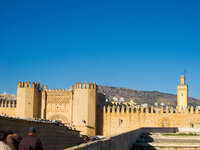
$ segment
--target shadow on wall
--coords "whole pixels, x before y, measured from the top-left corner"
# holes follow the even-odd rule
[[[97,119],[96,122],[97,120],[96,125],[96,131],[97,135],[103,135],[103,107],[106,103],[106,99],[105,95],[101,94],[102,93],[97,93],[97,108],[96,112],[97,110],[96,117]]]
[[[165,128],[159,127],[145,127],[147,128],[143,127],[145,128],[140,128],[146,131],[148,133],[174,133],[178,132],[178,128],[174,127]]]
[[[129,150],[158,150],[150,144],[153,143],[154,141],[154,140],[151,136],[152,134],[150,133],[174,133],[178,132],[178,128],[155,128],[151,127],[153,128],[140,128],[144,130],[144,133],[141,134],[133,145],[131,149]]]
[[[93,141],[76,146],[66,149],[64,150],[156,150],[156,148],[152,146],[151,145],[152,142],[154,142],[151,136],[151,133],[175,133],[177,130],[177,128],[141,128],[139,129],[138,129],[124,133],[117,135],[105,138],[106,139],[96,140],[98,141]]]
[[[37,132],[37,135],[41,140],[43,144],[45,150],[60,150],[77,145],[81,143],[81,140],[79,132],[71,129],[67,127],[59,126],[57,124],[40,122],[36,121],[25,120],[12,118],[0,117],[0,129],[4,131],[8,131],[10,130],[14,132],[14,133],[18,133],[19,135],[23,137],[26,136],[27,132],[30,127],[35,127]]]
[[[156,148],[155,148],[148,143],[151,143],[155,141],[153,139],[150,135],[152,134],[148,133],[142,133],[144,134],[140,135],[141,136],[137,139],[135,144],[133,144],[132,148],[129,150],[156,150]]]

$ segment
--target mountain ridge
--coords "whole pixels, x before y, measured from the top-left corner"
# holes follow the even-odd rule
[[[117,101],[124,100],[125,102],[130,101],[128,102],[132,101],[137,104],[139,105],[143,104],[154,105],[157,103],[158,105],[162,104],[175,107],[177,104],[177,95],[173,94],[156,91],[145,91],[137,90],[126,88],[117,87],[109,86],[105,86],[100,85],[98,88],[97,92],[103,94],[107,100],[108,102],[113,101]],[[191,106],[200,106],[200,100],[196,99],[197,98],[188,97],[188,105]]]

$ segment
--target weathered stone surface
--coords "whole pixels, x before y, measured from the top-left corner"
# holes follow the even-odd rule
[[[0,118],[0,129],[3,130],[11,130],[23,136],[27,134],[28,128],[29,128],[33,126],[36,128],[38,137],[40,137],[45,149],[48,150],[58,150],[73,146],[79,144],[80,144],[80,136],[78,131],[72,130],[66,127],[61,127],[51,123],[43,123],[39,122],[22,120],[9,118],[1,117]]]

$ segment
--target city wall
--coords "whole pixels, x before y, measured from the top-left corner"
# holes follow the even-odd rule
[[[16,116],[16,101],[5,100],[1,100],[3,101],[0,101],[0,115],[15,116]]]
[[[200,128],[200,114],[199,110],[192,107],[189,107],[191,108],[183,110],[182,108],[179,112],[177,109],[171,108],[166,107],[165,109],[163,108],[154,107],[148,108],[124,106],[106,106],[108,107],[104,107],[102,114],[102,131],[104,136],[110,136],[126,132],[140,128],[147,127],[170,127],[177,128],[175,127],[184,128]]]
[[[45,150],[59,150],[76,145],[80,143],[80,135],[78,131],[72,130],[67,127],[62,127],[52,123],[45,123],[36,121],[20,120],[22,119],[9,118],[0,116],[0,130],[11,130],[15,132],[21,134],[19,135],[25,136],[27,132],[28,128],[32,127],[33,126],[36,128],[38,136],[41,140],[43,144]]]
[[[97,87],[96,83],[85,83],[77,82],[74,87],[71,84],[70,89],[48,89],[46,85],[44,86],[37,82],[31,82],[24,81],[18,82],[17,95],[17,101],[0,100],[0,115],[17,117],[22,118],[27,118],[32,119],[39,118],[49,120],[58,120],[68,126],[74,127],[78,130],[83,134],[89,135],[93,136],[96,135],[96,91]]]
[[[146,132],[146,130],[144,129],[139,129],[137,130],[136,130],[125,133],[118,135],[113,136],[103,140],[100,140],[79,145],[80,146],[75,146],[70,148],[64,149],[67,150],[127,150],[131,149],[131,148],[138,138],[142,133]]]

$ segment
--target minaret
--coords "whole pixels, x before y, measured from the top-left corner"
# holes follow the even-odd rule
[[[177,106],[179,111],[182,107],[183,109],[187,108],[188,104],[188,86],[189,85],[185,84],[185,77],[183,74],[180,78],[181,82],[178,86],[177,89]]]

